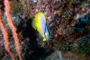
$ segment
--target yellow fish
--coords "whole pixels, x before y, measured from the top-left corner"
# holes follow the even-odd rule
[[[48,28],[46,21],[46,18],[44,13],[42,12],[38,13],[35,15],[34,21],[33,19],[32,23],[32,27],[40,33],[43,38],[43,41],[49,40],[49,36],[50,36]]]

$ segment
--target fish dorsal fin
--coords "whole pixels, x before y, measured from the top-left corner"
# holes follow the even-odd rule
[[[36,29],[36,23],[35,18],[32,22],[32,26],[36,31],[37,27]]]

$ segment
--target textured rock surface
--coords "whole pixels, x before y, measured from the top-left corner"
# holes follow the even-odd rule
[[[18,35],[21,47],[23,59],[28,60],[30,57],[33,60],[41,60],[50,60],[50,57],[55,56],[58,60],[58,50],[60,50],[65,53],[63,55],[64,58],[62,59],[67,60],[65,59],[70,58],[70,60],[88,60],[88,58],[89,54],[83,55],[78,57],[72,53],[72,48],[76,43],[77,40],[84,37],[85,36],[90,34],[90,5],[90,1],[88,0],[85,3],[85,0],[37,0],[37,2],[33,2],[33,0],[28,0],[22,1],[24,0],[18,0],[16,5],[14,4],[16,7],[19,2],[20,6],[18,6],[23,8],[17,8],[14,10],[10,10],[13,12],[11,13],[15,13],[16,12],[17,14],[12,14],[12,20],[16,28]],[[31,23],[33,19],[35,14],[39,12],[44,12],[46,16],[47,20],[47,24],[49,28],[50,32],[50,41],[43,42],[42,39],[37,32],[32,29],[31,24]],[[12,31],[11,33],[10,29],[8,25],[8,21],[7,23],[6,18],[3,14],[2,19],[4,24],[9,34],[10,44],[11,44],[10,47],[17,57],[17,55],[15,50],[14,41],[12,35]],[[0,44],[3,45],[4,45],[3,34],[2,36],[1,28],[0,31]],[[10,0],[10,4],[16,0]],[[20,9],[20,12],[16,11]],[[0,52],[3,52],[1,48]],[[9,54],[6,58],[9,56],[10,58]],[[79,51],[79,49],[76,50]],[[88,53],[90,53],[89,50]],[[54,52],[52,51],[55,50]],[[0,56],[2,55],[1,53]],[[14,6],[13,8],[15,8]],[[75,49],[74,47],[73,49]],[[35,57],[37,58],[34,58]]]

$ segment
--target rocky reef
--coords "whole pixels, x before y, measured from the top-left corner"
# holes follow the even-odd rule
[[[12,21],[16,29],[16,31],[18,35],[20,46],[20,47],[22,54],[22,59],[25,60],[51,60],[50,58],[53,56],[55,56],[57,60],[59,60],[59,52],[57,51],[62,51],[63,55],[63,60],[66,60],[68,58],[71,60],[89,60],[90,52],[90,1],[88,0],[9,0],[10,4],[10,8],[11,8],[10,12]],[[44,12],[46,17],[48,27],[49,27],[50,36],[50,40],[48,41],[42,41],[42,38],[39,33],[32,28],[31,24],[35,14],[39,12]],[[14,43],[15,43],[13,37],[12,31],[10,30],[9,23],[7,21],[7,17],[5,15],[4,5],[3,0],[0,0],[0,9],[2,13],[2,20],[5,27],[9,35],[9,40],[10,48],[14,53],[17,60],[19,60],[18,56],[15,49],[16,49]],[[0,60],[12,60],[9,54],[5,48],[4,45],[4,40],[3,35],[1,29],[1,24],[0,26]]]

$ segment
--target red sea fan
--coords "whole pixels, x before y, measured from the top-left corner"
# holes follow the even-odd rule
[[[10,13],[10,5],[8,0],[4,0],[5,8],[5,15],[7,16],[7,20],[9,24],[10,28],[12,31],[15,42],[16,48],[16,50],[20,59],[21,60],[22,60],[20,48],[19,41],[16,31],[15,27],[12,21]]]
[[[11,18],[10,11],[9,1],[8,0],[4,0],[5,8],[5,14],[7,18],[7,20],[9,24],[11,30],[13,34],[14,40],[15,40],[16,50],[20,59],[21,60],[22,60],[20,48],[19,41],[16,31],[16,30]],[[8,34],[5,28],[1,18],[1,10],[0,12],[0,19],[1,29],[3,33],[5,42],[5,47],[8,52],[11,56],[13,60],[16,60],[14,55],[10,49],[9,47],[8,38]],[[6,52],[5,51],[5,53],[6,53]]]
[[[8,52],[11,56],[13,60],[15,60],[15,57],[11,50],[10,51],[8,40],[8,34],[5,28],[1,18],[1,10],[0,12],[0,19],[1,29],[3,33],[5,42],[5,47]],[[4,47],[3,46],[3,48],[4,48]]]

